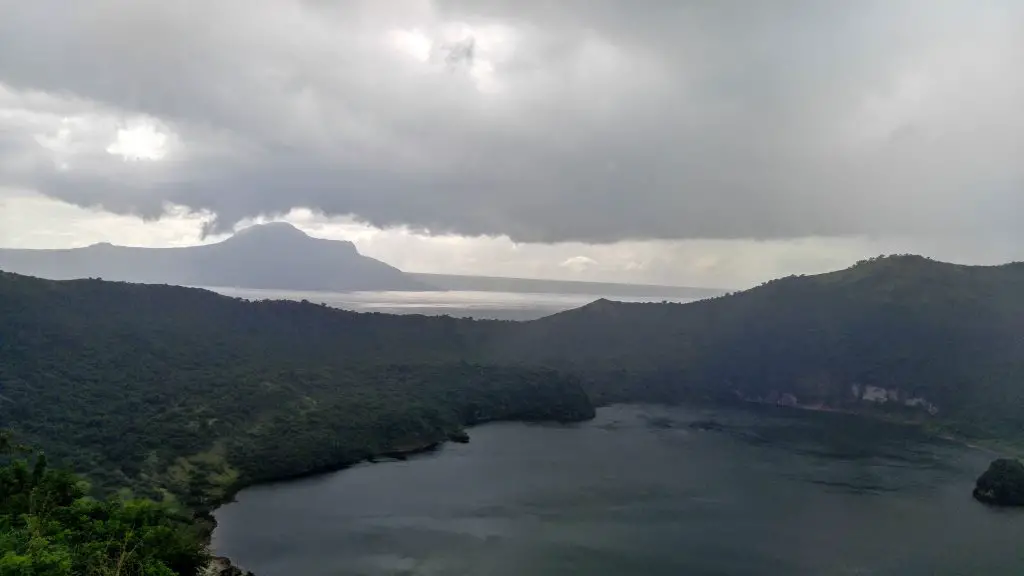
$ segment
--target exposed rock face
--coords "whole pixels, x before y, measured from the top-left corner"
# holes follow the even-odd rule
[[[831,403],[818,397],[805,398],[801,399],[796,393],[779,390],[771,390],[765,395],[748,394],[738,390],[733,391],[737,399],[747,402],[816,410],[829,409],[856,411],[860,408],[881,407],[902,407],[927,413],[935,417],[939,412],[939,408],[924,397],[916,396],[898,388],[885,388],[869,385],[851,384],[849,390],[849,394],[846,399]]]
[[[850,387],[855,400],[880,404],[886,404],[890,403],[901,404],[909,408],[923,409],[932,415],[936,415],[940,409],[926,398],[914,395],[907,391],[896,388],[884,388],[870,385],[862,386],[855,384]]]
[[[1024,506],[1024,465],[1017,459],[1001,458],[994,461],[986,471],[978,479],[973,494],[976,499],[984,503],[1001,506]]]

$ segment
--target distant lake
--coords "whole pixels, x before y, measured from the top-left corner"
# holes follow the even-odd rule
[[[250,488],[218,512],[213,548],[261,576],[396,575],[474,576],[635,575],[653,576],[752,575],[838,575],[930,576],[1024,574],[1024,511],[990,509],[971,500],[973,481],[992,458],[986,453],[925,436],[914,429],[841,415],[776,409],[714,410],[636,406],[601,408],[595,421],[569,427],[502,423],[473,428],[469,445],[446,445],[438,452],[401,462],[369,464],[311,479]],[[699,430],[692,422],[715,421],[719,430]]]
[[[496,319],[529,320],[585,305],[602,297],[601,295],[469,291],[373,291],[351,292],[289,291],[239,288],[208,287],[206,288],[225,295],[253,300],[274,299],[307,300],[314,303],[323,303],[333,307],[362,312],[378,312],[402,314],[450,315],[456,317],[467,317]],[[606,296],[610,299],[634,302],[690,302],[692,298],[634,297]]]

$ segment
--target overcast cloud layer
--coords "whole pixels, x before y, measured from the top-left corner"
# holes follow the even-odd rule
[[[304,207],[385,227],[400,225],[434,234],[505,235],[518,242],[613,242],[626,239],[773,239],[862,235],[971,235],[996,233],[1021,238],[1017,215],[1024,213],[1024,4],[1015,0],[718,1],[468,0],[457,1],[137,0],[0,0],[0,187],[32,191],[75,204],[158,218],[172,204],[217,216],[211,230],[222,231],[247,218]]]

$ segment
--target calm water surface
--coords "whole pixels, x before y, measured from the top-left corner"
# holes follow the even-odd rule
[[[992,459],[985,453],[926,438],[906,428],[837,415],[780,410],[732,411],[636,406],[601,408],[595,421],[570,427],[497,423],[473,429],[471,444],[445,446],[438,452],[401,462],[372,464],[306,480],[251,488],[218,512],[214,548],[260,576],[381,575],[772,575],[971,575],[1024,574],[1024,512],[988,509],[969,498],[974,479]],[[689,424],[708,419],[723,425],[720,430],[698,431]]]

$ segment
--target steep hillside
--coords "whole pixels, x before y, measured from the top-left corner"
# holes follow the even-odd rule
[[[591,404],[619,401],[745,400],[833,409],[879,411],[922,420],[973,437],[1021,438],[1024,427],[1024,266],[964,267],[913,257],[875,259],[836,273],[780,279],[745,292],[688,304],[628,304],[601,300],[579,309],[524,323],[353,313],[300,302],[247,302],[196,289],[87,280],[56,282],[9,274],[0,274],[0,422],[106,486],[132,485],[141,490],[165,489],[197,501],[242,483],[323,469],[386,452],[424,446],[461,433],[462,425],[497,418],[575,420],[593,414]]]
[[[1019,433],[1024,419],[1024,264],[984,267],[957,266],[914,256],[901,256],[868,260],[848,269],[828,274],[783,278],[741,293],[688,304],[637,304],[602,301],[518,327],[492,353],[520,362],[538,363],[590,374],[600,393],[613,400],[641,394],[658,400],[692,395],[755,399],[812,406],[855,409],[866,405],[929,412],[971,434]]]
[[[352,313],[301,302],[245,302],[197,289],[84,280],[55,282],[0,272],[0,425],[108,489],[127,486],[151,496],[166,492],[201,507],[239,485],[337,467],[380,454],[418,449],[461,434],[464,425],[495,419],[577,420],[591,417],[594,410],[576,378],[544,369],[486,366],[464,362],[499,324],[440,318]]]
[[[248,228],[220,243],[182,248],[139,248],[97,244],[83,248],[59,250],[30,250],[0,249],[0,270],[53,279],[97,278],[155,284],[238,287],[291,290],[353,291],[358,290],[430,290],[435,289],[380,261],[360,255],[352,243],[313,238],[287,223],[272,223]]]
[[[582,308],[524,323],[353,313],[303,302],[238,300],[199,289],[94,280],[53,281],[0,272],[0,429],[12,429],[15,439],[42,448],[50,459],[86,475],[97,493],[125,488],[165,503],[84,499],[77,479],[62,473],[47,474],[46,459],[0,467],[0,543],[15,553],[0,560],[22,566],[62,555],[69,574],[81,563],[120,565],[124,555],[102,543],[127,542],[152,531],[173,545],[133,559],[142,567],[194,566],[205,561],[201,528],[180,513],[205,510],[248,483],[321,471],[385,455],[397,456],[430,448],[447,439],[465,441],[464,426],[495,419],[578,421],[594,416],[593,402],[714,400],[756,402],[881,413],[976,437],[1024,440],[1024,264],[969,268],[915,257],[873,259],[832,274],[783,278],[744,292],[687,304],[631,304],[600,300]],[[38,529],[41,516],[81,509],[118,523],[81,522],[81,513]],[[36,505],[39,495],[53,495],[53,509]],[[11,448],[10,438],[0,432],[0,453]]]

